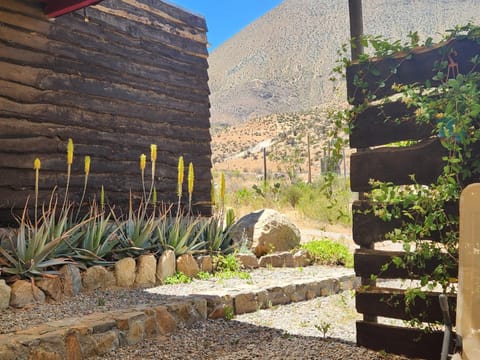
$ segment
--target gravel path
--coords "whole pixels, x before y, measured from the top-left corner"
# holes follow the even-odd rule
[[[220,359],[224,360],[243,359],[308,359],[337,360],[349,359],[362,360],[395,359],[399,360],[405,358],[392,355],[387,355],[357,347],[355,343],[355,320],[359,317],[354,310],[351,292],[346,292],[336,295],[277,307],[239,316],[230,321],[218,320],[199,323],[190,328],[184,328],[171,335],[148,340],[137,345],[118,349],[114,352],[95,359],[115,359]],[[322,325],[329,325],[325,339],[322,332],[315,325],[321,329]]]

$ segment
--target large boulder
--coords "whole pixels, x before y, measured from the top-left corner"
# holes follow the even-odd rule
[[[288,251],[299,245],[300,241],[300,231],[286,216],[272,209],[263,209],[246,215],[238,220],[233,226],[231,234],[235,245],[246,243],[258,257],[273,252],[279,252]]]

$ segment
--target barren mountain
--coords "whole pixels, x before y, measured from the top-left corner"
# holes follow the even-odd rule
[[[310,109],[316,106],[334,101],[334,93],[328,80],[337,59],[337,50],[349,39],[348,0],[284,0],[281,4],[247,27],[214,51],[209,57],[212,124],[236,123],[270,114],[289,113]],[[469,21],[480,22],[480,0],[363,0],[364,30],[366,34],[381,35],[394,39],[406,39],[409,31],[417,31],[423,40],[429,35],[438,40],[445,30]]]

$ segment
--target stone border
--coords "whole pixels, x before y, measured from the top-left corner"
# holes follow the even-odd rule
[[[146,338],[174,332],[178,327],[191,325],[195,322],[224,317],[229,309],[236,314],[241,314],[275,306],[336,294],[341,291],[353,289],[359,286],[359,279],[352,274],[340,277],[308,282],[299,282],[282,286],[275,286],[254,291],[222,296],[208,295],[191,296],[165,304],[142,306],[110,312],[100,313],[54,321],[12,333],[0,335],[0,360],[10,360],[81,359],[104,354],[119,347],[138,343]]]

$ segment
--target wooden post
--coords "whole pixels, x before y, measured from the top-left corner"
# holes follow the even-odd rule
[[[267,160],[266,153],[266,149],[264,146],[263,150],[263,154],[264,170],[264,184],[268,183],[267,182]]]
[[[350,31],[351,37],[351,54],[352,60],[357,60],[363,52],[363,47],[361,42],[361,38],[363,34],[363,23],[362,4],[362,0],[349,0]],[[361,282],[362,286],[375,286],[376,282],[371,280],[369,277],[362,277]],[[364,321],[377,322],[378,320],[377,316],[367,315],[369,314],[363,314]],[[364,193],[359,193],[359,199],[364,201],[365,197]],[[369,248],[373,249],[375,245],[371,244],[373,245],[366,247],[361,246],[361,248]],[[365,149],[358,149],[359,152]]]
[[[310,142],[310,136],[311,135],[307,134],[307,147],[308,165],[308,183],[311,184],[312,182],[312,178],[311,163],[311,159]]]
[[[351,48],[351,52],[352,60],[357,60],[362,53],[363,55],[363,46],[361,42],[361,38],[363,34],[363,23],[362,4],[362,0],[349,0],[350,29],[351,39],[352,39]]]

